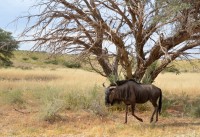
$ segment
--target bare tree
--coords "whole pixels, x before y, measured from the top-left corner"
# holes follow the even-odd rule
[[[38,14],[31,14],[19,18],[28,18],[27,26],[22,34],[26,39],[23,41],[36,41],[35,49],[39,48],[54,53],[65,53],[70,52],[77,53],[82,57],[95,56],[102,69],[96,67],[90,63],[95,70],[102,75],[108,77],[112,75],[117,77],[119,73],[119,68],[122,69],[126,78],[134,78],[141,81],[148,69],[154,62],[159,60],[161,61],[156,68],[149,72],[151,76],[151,82],[155,79],[160,72],[171,62],[177,58],[192,55],[193,52],[189,52],[190,49],[199,48],[200,42],[200,2],[195,0],[42,0],[32,7],[40,9]],[[34,24],[30,21],[33,20]]]

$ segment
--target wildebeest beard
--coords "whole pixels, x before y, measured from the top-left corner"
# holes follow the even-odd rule
[[[105,105],[109,105],[110,104],[109,97],[107,94],[105,97]]]
[[[105,100],[105,104],[107,107],[110,103],[111,106],[117,103],[119,104],[123,101],[116,99],[114,99],[110,100],[109,97],[111,93],[111,91],[114,89],[107,89],[106,91]]]
[[[106,89],[105,96],[105,105],[109,105],[110,103],[109,97],[110,93],[109,89]]]

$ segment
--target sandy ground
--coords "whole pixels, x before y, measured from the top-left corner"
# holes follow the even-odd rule
[[[139,122],[133,117],[129,113],[128,120],[128,124],[123,124],[124,120],[124,112],[114,112],[105,117],[101,117],[91,113],[83,110],[75,111],[66,111],[61,114],[62,118],[53,123],[46,122],[41,120],[39,115],[37,111],[24,110],[16,109],[10,106],[2,106],[0,109],[0,136],[13,136],[13,137],[17,136],[21,137],[22,136],[37,136],[74,137],[86,137],[90,136],[103,137],[115,136],[119,137],[123,136],[125,137],[129,136],[140,137],[140,136],[147,137],[151,136],[152,137],[164,136],[171,137],[195,137],[200,136],[200,119],[188,117],[175,117],[177,116],[164,117],[160,116],[158,123],[149,123],[151,112],[136,113],[145,121],[143,123]]]

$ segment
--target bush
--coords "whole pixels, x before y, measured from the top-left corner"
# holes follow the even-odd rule
[[[19,90],[14,91],[16,90],[14,90],[9,91],[3,92],[1,96],[2,98],[3,103],[8,104],[15,105],[13,104],[21,106],[22,105],[26,102],[25,101],[23,98],[23,95],[21,91]]]
[[[29,58],[23,57],[22,59],[25,61],[29,60]]]
[[[81,66],[82,65],[78,62],[68,61],[69,62],[64,62],[63,65],[68,68],[80,68]]]
[[[194,117],[199,118],[200,118],[200,107],[198,103],[198,106],[194,107],[193,113]]]
[[[58,65],[58,61],[56,60],[48,60],[50,61],[45,61],[46,64],[51,64]]]
[[[99,92],[98,93],[98,88],[96,87],[91,91],[89,92],[88,101],[89,105],[88,105],[90,110],[95,114],[101,116],[106,116],[107,114],[106,108],[103,102],[105,102],[101,99],[103,99]]]
[[[137,103],[136,108],[140,110],[138,111],[147,111],[151,110],[151,106],[153,105],[148,103],[150,102],[143,104],[138,104]]]
[[[0,60],[0,67],[6,67],[4,68],[11,67],[13,66],[13,62],[9,61],[10,60],[4,61]]]
[[[174,95],[174,94],[169,96],[168,94],[168,96],[164,96],[162,102],[162,114],[163,116],[167,116],[171,115],[166,111],[168,110],[177,111],[175,112],[177,113],[172,115],[181,116],[196,116],[194,117],[198,116],[198,112],[200,114],[198,111],[199,111],[199,108],[198,107],[200,102],[199,102],[195,100],[191,100],[188,95],[184,92],[182,94],[178,95]]]
[[[65,100],[64,98],[65,102],[65,107],[66,109],[70,109],[74,110],[83,108],[86,109],[88,108],[87,103],[86,97],[82,94],[84,93],[77,93],[77,91],[72,91],[68,92],[65,96]]]
[[[164,70],[165,72],[169,72],[173,73],[180,74],[179,68],[178,70],[173,64],[172,66],[168,67],[167,66]]]
[[[106,109],[104,104],[103,103],[102,96],[100,92],[98,92],[98,88],[95,86],[92,90],[87,92],[75,91],[68,92],[65,97],[65,108],[68,109],[76,110],[77,109],[85,109],[90,111],[97,115],[102,116],[108,115],[107,114]]]
[[[63,110],[64,106],[64,101],[60,95],[60,90],[55,89],[47,88],[48,89],[43,92],[44,93],[39,96],[41,97],[40,100],[42,101],[42,105],[40,113],[40,116],[42,120],[47,121],[51,123],[53,123],[58,120],[62,120],[62,117],[59,115],[59,111],[60,112]]]
[[[51,123],[54,123],[55,121],[62,120],[62,118],[59,114],[59,112],[63,109],[64,105],[63,101],[64,102],[65,101],[58,99],[55,98],[51,100],[45,100],[44,105],[42,109],[41,118],[45,121],[47,121]]]
[[[199,100],[200,97],[196,97],[198,98],[194,101],[193,100],[192,106],[191,110],[192,108],[192,116],[197,117],[195,118],[200,118],[200,104],[199,106],[200,102],[200,98]]]
[[[173,99],[169,99],[170,97],[163,96],[162,101],[162,111],[161,109],[162,113],[161,111],[162,116],[168,116],[169,115],[167,111],[167,109],[168,109],[172,106],[175,101]]]
[[[36,60],[38,60],[38,57],[34,56],[32,56],[31,59]]]
[[[91,112],[99,116],[106,116],[107,114],[106,108],[104,104],[103,103],[101,92],[98,92],[98,89],[95,85],[95,87],[87,92],[83,91],[75,91],[77,90],[68,91],[67,93],[61,92],[59,91],[62,91],[58,89],[46,88],[44,92],[40,93],[41,92],[36,93],[35,96],[37,98],[41,101],[42,104],[40,112],[40,118],[45,121],[47,121],[51,123],[53,123],[57,121],[63,120],[63,119],[60,114],[61,114],[61,112],[67,109],[68,110],[78,110],[83,109]]]

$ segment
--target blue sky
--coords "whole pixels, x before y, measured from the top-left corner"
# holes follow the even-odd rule
[[[13,22],[17,17],[21,16],[26,15],[30,7],[30,6],[34,4],[35,0],[0,0],[0,28],[1,28],[7,31],[12,32],[12,36],[17,39],[17,35],[18,36],[21,31],[22,33],[22,31],[26,24],[26,21],[24,20],[22,20],[18,22],[13,23]],[[31,46],[26,44],[21,44],[20,47],[21,50],[27,50],[31,48]]]
[[[0,0],[0,28],[1,28],[7,31],[12,32],[12,36],[16,39],[17,39],[17,37],[23,30],[27,22],[25,21],[27,20],[21,20],[18,22],[13,22],[16,18],[20,16],[27,15],[30,7],[35,4],[37,0]],[[20,50],[30,50],[33,45],[33,43],[23,43],[25,44],[20,44]],[[32,9],[32,12],[36,12],[38,11],[33,11]]]

